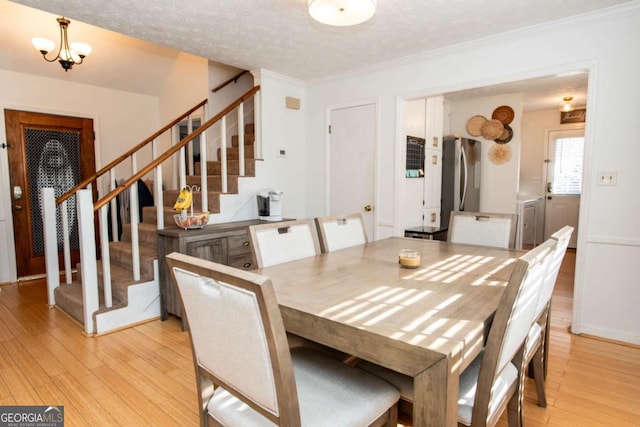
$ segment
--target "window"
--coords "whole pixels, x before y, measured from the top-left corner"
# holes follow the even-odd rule
[[[554,150],[553,163],[554,167],[553,172],[553,185],[552,192],[555,194],[581,194],[582,167],[584,148],[584,137],[564,137],[562,138],[556,138],[554,142],[555,145]]]

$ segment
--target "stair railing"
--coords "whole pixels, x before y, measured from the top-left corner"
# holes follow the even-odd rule
[[[254,113],[259,110],[257,106],[260,86],[255,86],[239,98],[161,154],[157,152],[156,138],[171,128],[173,142],[178,131],[177,126],[184,119],[184,115],[177,119],[100,170],[94,176],[84,180],[67,193],[55,200],[52,189],[43,189],[43,218],[45,230],[45,251],[49,305],[55,305],[54,290],[60,285],[58,259],[58,250],[56,242],[56,221],[51,222],[51,218],[56,218],[56,204],[63,206],[72,195],[76,195],[80,244],[80,255],[85,329],[86,333],[93,333],[94,328],[93,315],[99,308],[98,271],[97,273],[94,215],[98,215],[100,245],[103,271],[104,302],[106,307],[112,307],[108,226],[107,218],[109,203],[114,213],[116,197],[126,191],[130,191],[130,209],[133,277],[136,281],[140,280],[140,264],[138,230],[139,215],[136,182],[149,173],[154,172],[154,197],[157,216],[157,225],[159,229],[164,228],[164,204],[162,198],[162,164],[179,152],[179,179],[182,189],[186,183],[185,147],[200,135],[201,165],[201,194],[203,211],[208,210],[207,191],[206,132],[214,123],[221,122],[221,131],[225,136],[222,140],[221,149],[226,154],[226,130],[225,126],[226,116],[238,108],[242,111],[243,103],[254,97]],[[115,182],[113,168],[128,158],[131,158],[133,175],[118,186],[110,186],[110,192],[93,203],[91,186],[96,183],[99,176],[109,172],[111,181]],[[138,170],[136,152],[152,141],[152,161]],[[224,154],[220,160],[222,170],[223,192],[227,192],[226,181],[227,160]],[[259,117],[255,115],[256,129],[256,148],[262,144],[258,130]],[[190,123],[191,114],[207,102],[205,100],[187,114]],[[65,249],[65,272],[70,259]],[[71,283],[70,267],[67,276],[67,283]],[[51,243],[47,244],[47,235]],[[68,230],[65,237],[68,240]],[[117,231],[117,225],[113,229]]]

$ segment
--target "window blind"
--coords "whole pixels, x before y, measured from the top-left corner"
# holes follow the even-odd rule
[[[553,185],[552,192],[555,194],[580,194],[582,181],[582,169],[584,149],[584,137],[570,137],[566,138],[559,138],[555,139],[554,169]]]

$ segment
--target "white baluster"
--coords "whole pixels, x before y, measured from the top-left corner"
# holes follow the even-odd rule
[[[245,138],[244,113],[244,103],[240,103],[238,107],[238,141],[239,163],[239,176],[245,176],[245,151],[244,153],[245,146],[244,142]]]
[[[222,193],[227,193],[227,166],[226,143],[226,116],[222,116],[220,124],[220,145],[221,153],[220,157],[221,165],[221,173]]]
[[[187,155],[188,165],[187,174],[191,175],[194,174],[193,149],[193,140],[187,146]],[[193,131],[193,119],[190,113],[187,120],[187,135],[190,135]]]
[[[159,230],[164,229],[164,219],[163,202],[162,179],[163,179],[162,172],[162,163],[155,167],[154,188],[154,198],[156,210],[157,222],[157,229]],[[158,157],[158,152],[157,141],[154,139],[152,142],[152,154],[154,160]]]
[[[55,204],[55,193],[53,188],[43,188],[41,192],[43,228],[45,252],[45,265],[47,277],[47,286],[48,304],[51,306],[55,305],[55,301],[54,290],[60,286],[57,235],[56,205]]]
[[[61,203],[60,207],[61,211],[61,218],[63,234],[63,257],[65,272],[65,284],[72,284],[71,261],[70,240],[69,217],[68,219],[67,202],[69,200],[66,200]]]
[[[140,280],[140,269],[139,248],[138,231],[139,215],[137,183],[135,183],[129,188],[130,194],[130,226],[131,234],[132,256],[133,277],[135,281]]]
[[[140,280],[140,265],[139,242],[138,232],[139,214],[138,185],[137,182],[129,187],[130,193],[130,220],[131,234],[132,256],[133,278],[136,282]],[[132,170],[133,174],[137,173],[137,158],[135,152],[132,156]]]
[[[111,215],[111,228],[112,232],[111,235],[112,241],[116,242],[119,241],[119,236],[118,221],[119,213],[117,203],[117,196],[110,201]],[[112,168],[109,172],[109,187],[110,191],[115,190],[116,186],[116,181],[115,168]]]
[[[101,255],[103,275],[103,289],[105,306],[108,308],[112,307],[112,289],[110,269],[110,253],[108,233],[108,225],[107,204],[100,209],[99,218]]]
[[[262,133],[261,116],[261,91],[257,91],[254,96],[254,131],[255,135],[254,148],[255,152],[254,157],[256,159],[263,159]]]
[[[99,309],[98,280],[96,254],[94,220],[93,204],[91,190],[83,189],[76,192],[77,202],[77,212],[79,228],[80,257],[83,297],[84,328],[86,333],[90,334],[94,333],[93,313]]]
[[[207,167],[207,141],[206,137],[207,131],[206,129],[204,132],[200,134],[200,163],[201,183],[202,213],[208,211],[208,183],[207,176],[208,178]]]
[[[179,172],[178,172],[180,161],[180,152],[178,152],[172,156],[173,165],[172,172],[172,187],[182,189],[184,184],[179,182]],[[174,125],[171,129],[171,147],[175,146],[179,141],[179,125]]]

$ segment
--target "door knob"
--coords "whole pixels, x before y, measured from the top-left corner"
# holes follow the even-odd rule
[[[364,208],[365,211],[367,212],[371,212],[373,209],[374,208],[370,205],[366,205]]]
[[[23,206],[18,204],[14,205],[14,208],[17,210],[22,210],[23,208]]]

